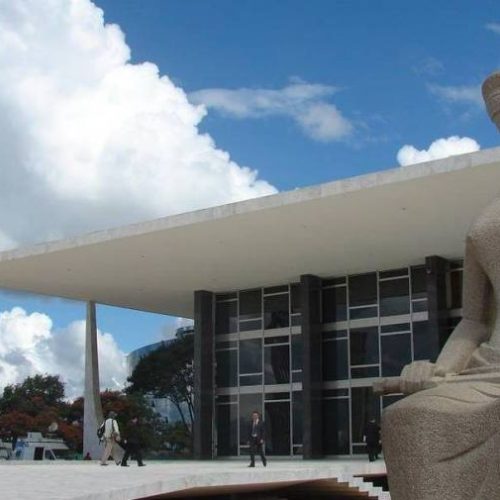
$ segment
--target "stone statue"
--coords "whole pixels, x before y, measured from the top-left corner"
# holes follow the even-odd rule
[[[489,500],[500,497],[500,316],[495,313],[500,310],[500,199],[496,199],[475,221],[466,238],[463,293],[463,318],[452,333],[435,363],[417,361],[404,368],[398,383],[401,392],[410,395],[386,409],[382,419],[382,440],[392,500]],[[500,73],[495,73],[483,85],[484,98],[494,97],[487,105],[492,119],[500,121]]]
[[[492,499],[498,497],[500,489],[500,384],[486,380],[468,380],[466,375],[500,373],[500,322],[491,317],[492,296],[500,297],[500,200],[497,200],[476,220],[467,237],[464,267],[463,318],[446,343],[435,364],[427,362],[415,362],[405,367],[401,376],[401,392],[413,394],[386,409],[382,421],[382,441],[388,472],[392,500],[447,500]],[[464,377],[464,382],[437,384],[434,388],[423,390],[430,377],[457,374]]]

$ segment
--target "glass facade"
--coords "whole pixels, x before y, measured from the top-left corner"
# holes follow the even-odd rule
[[[428,315],[427,275],[425,264],[354,275],[322,279],[321,300],[323,388],[322,408],[323,414],[323,451],[325,455],[353,455],[366,452],[361,436],[367,420],[372,417],[379,419],[383,408],[400,399],[401,395],[379,397],[373,394],[372,385],[376,377],[398,376],[405,365],[415,360],[436,360],[436,340],[432,338]],[[216,393],[215,408],[216,456],[244,455],[248,453],[248,432],[251,413],[256,410],[263,414],[266,425],[266,452],[270,455],[281,456],[300,455],[302,451],[303,418],[302,376],[301,291],[299,283],[215,295],[215,329]],[[460,320],[462,263],[451,263],[447,275],[448,328],[450,332]]]

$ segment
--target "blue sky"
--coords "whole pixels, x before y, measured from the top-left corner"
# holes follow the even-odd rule
[[[500,60],[500,10],[496,1],[380,1],[286,0],[204,0],[97,0],[96,4],[103,9],[105,22],[119,25],[131,50],[132,63],[152,62],[195,102],[207,105],[207,115],[199,125],[199,130],[210,135],[218,147],[228,152],[236,163],[259,171],[259,177],[282,191],[397,166],[397,152],[407,144],[424,151],[437,139],[458,136],[474,139],[483,148],[498,146],[498,135],[482,108],[478,88],[485,76],[498,67]],[[126,352],[159,339],[174,328],[175,318],[100,306],[98,312],[99,328],[113,335],[121,349]],[[36,311],[48,314],[57,330],[85,316],[84,304],[3,291],[0,295],[0,312],[20,305],[29,313]],[[308,96],[290,99],[290,94],[299,90]],[[318,121],[316,113],[325,113],[325,120]],[[241,106],[236,113],[230,106]]]

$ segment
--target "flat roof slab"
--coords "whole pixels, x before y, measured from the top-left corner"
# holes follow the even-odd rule
[[[56,242],[0,253],[0,287],[142,310],[193,318],[193,290],[226,291],[298,281],[301,274],[329,276],[402,266],[421,262],[424,256],[437,254],[450,259],[463,257],[465,234],[472,222],[486,205],[500,195],[500,147],[422,164],[399,168],[247,201],[169,217]]]
[[[270,460],[267,468],[259,467],[248,469],[246,461],[236,460],[151,462],[141,469],[133,463],[127,468],[117,467],[112,463],[107,467],[102,467],[96,462],[29,463],[7,462],[0,464],[0,482],[2,498],[21,498],[25,500],[130,500],[152,498],[180,498],[183,492],[188,496],[200,496],[228,492],[247,492],[272,489],[292,485],[300,485],[316,480],[318,488],[330,488],[333,493],[336,481],[339,492],[346,491],[354,496],[360,492],[346,485],[348,481],[353,481],[356,474],[385,474],[385,465],[382,460],[372,463],[362,460],[324,460],[318,461]],[[366,485],[363,495],[367,499],[370,486]]]

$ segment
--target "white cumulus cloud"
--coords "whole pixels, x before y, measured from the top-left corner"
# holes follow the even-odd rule
[[[245,88],[235,89],[214,88],[198,90],[189,94],[189,99],[195,104],[201,104],[210,109],[216,110],[223,115],[239,119],[250,118],[254,119],[272,116],[280,116],[290,118],[295,121],[305,134],[314,140],[326,142],[344,139],[352,133],[354,127],[350,120],[345,117],[337,107],[326,100],[339,91],[336,87],[327,85],[309,83],[294,79],[290,84],[280,89]]]
[[[207,112],[203,107],[191,104],[182,88],[177,86],[152,63],[130,64],[130,49],[119,26],[104,23],[103,12],[89,0],[0,0],[0,177],[0,247],[67,236],[77,233],[274,193],[276,188],[259,178],[256,171],[233,162],[227,152],[217,148],[212,138],[197,129]]]
[[[38,374],[60,375],[65,385],[66,396],[71,399],[83,395],[84,371],[85,321],[76,321],[61,329],[54,329],[52,319],[45,314],[37,312],[28,313],[20,307],[16,307],[11,310],[0,312],[0,389],[9,384],[21,383],[26,377]],[[110,333],[98,331],[98,342],[101,388],[121,389],[126,381],[127,371],[125,354],[121,351]]]
[[[480,149],[480,145],[474,139],[467,137],[449,136],[451,137],[438,139],[431,143],[428,149],[419,150],[411,145],[405,145],[397,152],[397,160],[401,166],[406,166],[414,164],[443,158],[477,151]]]

